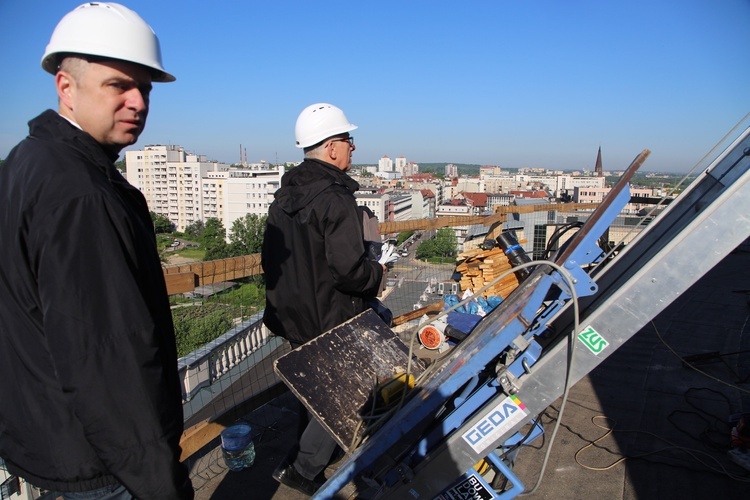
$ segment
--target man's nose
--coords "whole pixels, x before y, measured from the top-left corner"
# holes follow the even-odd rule
[[[149,99],[148,93],[145,93],[136,87],[129,90],[128,92],[127,105],[131,108],[137,111],[142,111],[148,109]]]

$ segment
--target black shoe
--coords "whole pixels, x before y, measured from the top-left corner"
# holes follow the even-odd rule
[[[285,461],[276,468],[272,475],[272,477],[278,482],[303,493],[311,497],[324,483],[307,479],[300,474],[293,465]]]

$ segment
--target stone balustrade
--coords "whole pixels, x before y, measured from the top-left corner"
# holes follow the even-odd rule
[[[223,335],[188,355],[178,360],[178,371],[182,384],[182,395],[184,404],[190,402],[198,392],[205,388],[210,387],[222,377],[238,367],[255,353],[268,344],[271,339],[275,339],[262,322],[263,311],[261,311],[236,326]]]

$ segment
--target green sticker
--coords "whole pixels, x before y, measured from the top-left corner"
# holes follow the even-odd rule
[[[597,355],[603,351],[609,344],[594,328],[590,326],[578,334],[579,340],[593,353]]]

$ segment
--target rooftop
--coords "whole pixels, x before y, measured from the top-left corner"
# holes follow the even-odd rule
[[[527,498],[577,499],[582,497],[616,499],[696,498],[750,498],[750,474],[728,454],[733,417],[749,412],[750,346],[747,270],[750,266],[750,248],[740,246],[578,384],[572,388],[540,487]],[[245,498],[287,500],[301,499],[305,496],[275,482],[270,475],[295,441],[299,407],[294,397],[281,386],[281,394],[244,417],[253,425],[257,457],[253,467],[236,473],[225,470],[218,442],[192,459],[197,500]],[[544,437],[521,449],[514,470],[529,491],[537,481],[560,405],[559,400],[549,406],[542,419],[546,428]],[[363,498],[351,484],[340,493],[338,498]]]

